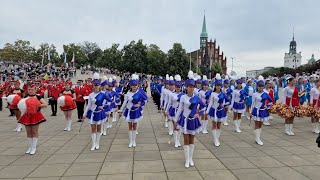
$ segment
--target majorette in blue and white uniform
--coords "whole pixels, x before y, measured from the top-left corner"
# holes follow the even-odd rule
[[[220,136],[221,130],[220,128],[221,122],[225,122],[227,117],[225,108],[230,104],[230,102],[225,93],[223,93],[221,88],[222,84],[222,80],[220,76],[220,74],[216,74],[215,86],[215,90],[211,93],[209,104],[206,112],[211,120],[212,120],[213,126],[212,134],[213,136],[215,146],[220,146],[219,138]]]
[[[109,105],[112,101],[111,96],[110,98],[108,87],[109,89],[108,85],[108,81],[106,77],[104,77],[105,80],[101,83],[101,87],[102,87],[101,93],[104,93],[105,95],[109,100],[110,101],[106,100],[103,103],[103,107],[105,115],[106,115],[106,119],[103,121],[101,129],[102,129],[101,134],[102,132],[102,135],[106,136],[107,134],[107,128],[109,128],[107,122],[107,121],[109,117],[110,105]]]
[[[136,125],[142,118],[142,106],[144,106],[147,101],[147,97],[140,92],[138,86],[139,80],[138,82],[139,76],[135,74],[133,74],[131,79],[130,81],[131,91],[128,91],[125,95],[124,101],[119,111],[119,113],[123,113],[123,117],[129,124],[129,138],[130,144],[129,142],[129,147],[135,147],[136,145]],[[136,91],[133,91],[134,87]]]
[[[166,108],[166,112],[168,115],[168,119],[172,120],[174,122],[174,126],[177,127],[176,114],[177,111],[179,106],[180,101],[181,97],[185,94],[181,91],[182,84],[180,75],[177,75],[176,74],[174,84],[175,82],[175,91],[169,94],[169,98],[168,103]],[[180,141],[181,133],[178,128],[176,128],[174,131],[173,136],[174,134],[175,146],[176,148],[181,146]]]
[[[271,98],[268,94],[269,93],[265,92],[263,89],[260,91],[258,91],[253,94],[252,103],[252,105],[250,111],[253,120],[261,122],[261,125],[254,125],[256,126],[254,127],[259,126],[259,128],[255,128],[255,131],[254,129],[256,143],[260,145],[263,145],[263,143],[260,138],[261,132],[262,122],[267,121],[269,118],[269,114],[268,110],[272,103],[273,102]],[[257,83],[257,87],[260,88],[258,87],[262,88],[264,86],[264,82],[263,80],[259,80]],[[265,104],[268,102],[266,102],[268,99],[269,104]]]
[[[162,87],[160,99],[161,107],[162,110],[164,110],[164,107],[167,102],[166,103],[167,97],[167,96],[169,93],[169,78],[170,78],[168,74],[167,73],[166,78],[164,82],[166,84]],[[169,117],[165,116],[164,125],[167,129],[168,127],[168,118]]]
[[[212,90],[208,88],[209,83],[206,75],[204,75],[202,81],[202,88],[199,92],[198,95],[201,99],[206,105],[206,106],[203,111],[205,112],[206,111],[208,107],[209,101],[212,91]],[[202,126],[202,132],[203,134],[207,134],[208,133],[207,128],[208,123],[208,119],[207,115],[204,114],[201,118]]]
[[[222,88],[222,92],[227,95],[229,101],[231,102],[232,98],[232,94],[233,90],[231,88],[229,84],[230,83],[229,81],[229,77],[227,76],[225,76],[225,78],[223,82],[224,82],[224,87]],[[225,121],[222,123],[226,126],[230,125],[228,123],[228,122],[229,121]],[[229,110],[229,107],[230,105],[227,106]],[[227,115],[228,117],[228,114]]]
[[[249,111],[252,104],[252,96],[255,91],[254,87],[252,85],[252,81],[253,80],[249,79],[247,81],[246,87],[245,85],[244,89],[247,95],[246,99],[245,104],[247,108],[247,119],[250,119],[249,115],[250,117],[250,115]]]
[[[106,115],[103,108],[103,104],[104,100],[111,101],[105,94],[99,91],[95,93],[95,91],[90,94],[89,95],[88,100],[88,104],[85,111],[84,115],[86,119],[91,125],[95,125],[100,126],[106,118]],[[99,143],[101,135],[101,132],[97,132],[99,128],[96,127],[96,132],[92,132],[91,136],[92,138],[92,146],[91,150],[99,149]],[[94,79],[93,82],[94,86],[99,86],[100,88],[101,83],[102,82],[98,79]]]
[[[245,110],[245,105],[244,105],[246,97],[247,97],[246,93],[242,88],[242,81],[243,80],[240,79],[236,80],[237,88],[233,90],[231,103],[230,107],[233,109],[234,115],[235,116],[234,119],[235,131],[239,133],[241,132],[240,128],[241,122],[241,115],[240,116],[239,118],[239,114],[241,114],[242,114]]]
[[[199,93],[201,89],[202,79],[201,81],[201,76],[200,76],[196,73],[193,74],[196,85],[194,89],[194,91],[195,95],[199,95]]]
[[[173,92],[174,94],[175,86],[175,82],[173,76],[170,76],[168,81],[169,87],[166,91],[166,96],[163,98],[165,98],[164,103],[165,101],[164,107],[164,111],[167,112],[167,108],[168,109],[170,105],[169,104],[170,97]],[[168,113],[165,113],[168,120],[167,119],[168,127],[168,131],[169,135],[173,135],[173,128],[174,130],[173,123],[173,119],[171,118],[170,117]]]

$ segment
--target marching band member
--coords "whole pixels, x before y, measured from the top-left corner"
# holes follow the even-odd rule
[[[24,125],[26,129],[28,142],[28,149],[25,154],[29,154],[32,155],[36,153],[36,148],[37,148],[39,124],[46,121],[45,117],[42,114],[40,110],[43,108],[47,107],[47,103],[46,102],[43,98],[37,95],[36,94],[36,86],[35,84],[28,86],[28,90],[27,97],[19,102],[18,106],[24,102],[26,104],[24,105],[23,105],[26,110],[18,122]],[[32,108],[27,108],[25,107],[31,106],[35,106],[36,104],[36,107],[34,107],[36,112],[31,112],[30,109]],[[29,104],[28,102],[30,98],[30,101],[32,97],[34,99],[38,101],[39,101],[38,104],[33,101],[32,100]]]
[[[166,96],[167,96],[169,92],[168,93],[169,89],[168,91],[169,87],[169,78],[170,78],[168,74],[166,74],[165,85],[162,87],[160,99],[161,107],[162,110],[164,110],[164,106],[166,103],[165,101],[167,100]],[[168,118],[165,114],[165,112],[163,112],[165,117],[165,121],[164,125],[167,129],[168,127]]]
[[[101,126],[104,121],[105,121],[106,117],[105,110],[104,112],[103,104],[105,100],[111,101],[111,99],[106,96],[105,93],[101,92],[100,89],[101,81],[98,79],[94,79],[93,82],[93,92],[89,94],[88,103],[84,115],[83,113],[83,117],[86,117],[86,119],[91,125],[91,132],[92,144],[91,151],[97,150],[99,149],[99,145],[101,134]]]
[[[83,97],[88,93],[88,89],[83,86],[83,80],[78,80],[77,84],[74,89],[76,97],[75,102],[76,102],[78,118],[78,122],[82,122],[84,111],[85,99]]]
[[[310,101],[310,93],[311,89],[315,87],[316,85],[315,80],[314,82],[314,77],[316,76],[312,75],[309,77],[309,82],[306,83],[306,90],[307,94],[306,96],[308,105],[309,105],[313,102]]]
[[[224,82],[224,87],[222,88],[222,92],[227,95],[227,97],[231,103],[232,97],[232,93],[233,91],[229,85],[229,80],[228,76],[226,76]],[[229,125],[227,120],[222,123],[224,124],[223,125],[227,126]],[[229,104],[226,108],[227,108],[226,111],[228,111],[229,107],[228,108]],[[225,118],[227,119],[227,117]]]
[[[274,93],[273,89],[271,87],[271,83],[269,79],[268,78],[265,82],[265,90],[264,90],[267,94],[268,92],[268,94],[271,99],[271,100],[270,102],[268,98],[266,101],[266,104],[270,104],[271,102],[271,106],[273,104],[275,104]],[[266,119],[263,122],[264,125],[269,126],[270,126],[270,125],[269,121],[270,117]]]
[[[191,166],[194,166],[193,158],[194,146],[194,138],[195,134],[200,132],[201,127],[201,123],[199,119],[199,118],[202,114],[201,113],[204,108],[205,108],[205,104],[201,99],[199,96],[195,95],[194,90],[195,86],[195,82],[192,71],[189,71],[188,75],[189,79],[185,82],[187,94],[183,95],[180,100],[179,105],[179,107],[174,120],[178,122],[178,126],[181,131],[184,135],[184,151],[186,163],[185,161],[185,167],[188,168]],[[198,109],[199,106],[203,107],[203,109]]]
[[[109,93],[108,79],[105,75],[104,77],[104,81],[101,84],[101,92],[104,93],[107,98],[107,99],[111,99],[108,101],[104,101],[103,104],[104,113],[106,114],[106,118],[105,119],[102,123],[101,125],[101,129],[102,135],[106,136],[107,134],[107,130],[109,127],[109,125],[107,123],[109,117],[110,111],[110,103],[112,102],[111,97]]]
[[[243,80],[240,79],[236,80],[236,88],[233,90],[231,104],[230,106],[234,113],[233,118],[234,123],[235,127],[235,131],[239,133],[241,132],[240,128],[241,120],[241,114],[244,113],[245,109],[244,101],[246,98],[246,93],[242,88],[242,81]]]
[[[50,116],[56,116],[57,112],[57,100],[59,97],[59,95],[62,90],[61,86],[58,86],[57,83],[58,79],[54,79],[50,82],[52,83],[48,86],[48,96],[50,97],[49,101],[51,106],[52,115]]]
[[[200,76],[196,73],[194,73],[194,77],[196,86],[195,85],[194,91],[195,95],[199,95],[199,92],[201,89],[202,80],[201,82],[201,76]]]
[[[252,104],[250,111],[250,117],[252,117],[255,123],[254,131],[255,135],[255,140],[258,145],[263,145],[263,143],[260,138],[261,135],[262,125],[263,122],[268,120],[269,118],[269,114],[268,110],[270,106],[271,106],[273,102],[271,98],[268,94],[267,91],[264,91],[264,82],[263,80],[259,80],[257,83],[257,92],[253,93]]]
[[[294,110],[298,105],[299,107],[299,93],[297,85],[296,87],[295,84],[296,80],[292,77],[288,77],[287,76],[286,81],[287,86],[283,89],[282,94],[282,103],[285,104]],[[294,117],[295,116],[288,118],[285,119],[285,130],[286,134],[292,136],[294,135],[293,131],[293,127]]]
[[[120,110],[119,111],[119,117],[121,117],[123,113],[124,119],[128,122],[129,130],[129,148],[134,147],[136,147],[136,130],[137,122],[138,122],[142,119],[142,115],[141,110],[142,110],[141,106],[142,106],[146,103],[147,99],[138,89],[138,80],[139,76],[134,74],[133,73],[130,83],[131,90],[130,91],[126,93],[124,102]]]
[[[310,92],[310,105],[313,107],[318,111],[320,110],[320,79],[316,79],[318,80],[315,80],[315,87],[312,88]],[[319,128],[319,118],[318,118],[313,115],[311,117],[311,121],[313,128],[313,132],[318,134],[320,133]]]
[[[206,113],[212,121],[212,132],[214,143],[216,147],[220,146],[219,138],[221,133],[221,123],[226,121],[227,119],[226,110],[225,108],[230,102],[226,94],[224,93],[223,92],[221,88],[222,84],[222,80],[219,73],[217,73],[215,79],[215,86],[213,91],[210,97],[210,99]]]
[[[8,107],[11,111],[12,110],[16,117],[17,123],[17,127],[13,130],[19,132],[22,130],[22,125],[19,123],[18,122],[21,116],[21,113],[17,106],[17,105],[10,104]],[[17,81],[14,81],[14,89],[9,93],[11,94],[15,94],[20,96],[21,98],[25,96],[24,92],[21,88],[20,90],[20,84],[19,80],[15,80]]]
[[[279,99],[279,84],[278,79],[279,78],[275,77],[274,76],[272,86],[274,93],[274,99],[275,99],[274,103],[276,103]],[[271,116],[270,117],[272,120]]]
[[[168,127],[168,132],[170,136],[173,135],[174,126],[172,116],[169,115],[168,111],[171,105],[169,101],[170,101],[170,95],[171,97],[173,93],[174,95],[175,86],[175,82],[173,77],[171,75],[169,78],[169,83],[168,81],[169,87],[169,89],[167,91],[167,95],[164,97],[166,98],[164,108],[165,112],[165,116],[166,116],[168,120],[167,119]]]
[[[300,105],[303,105],[306,100],[306,87],[303,81],[304,81],[304,78],[303,77],[299,77],[298,80],[297,84],[295,85],[298,89],[299,95],[299,99]]]
[[[182,92],[181,91],[182,84],[180,75],[176,75],[175,78],[175,91],[170,94],[169,95],[169,99],[166,111],[168,118],[169,119],[173,121],[174,130],[174,134],[175,146],[176,148],[181,146],[180,142],[181,132],[177,126],[176,115],[181,97],[181,96],[185,94]]]
[[[244,89],[247,95],[246,102],[245,100],[246,104],[245,102],[246,108],[246,112],[244,113],[247,113],[247,117],[248,121],[250,118],[250,112],[249,112],[251,108],[252,100],[253,92],[254,94],[255,90],[253,86],[252,85],[252,81],[250,78],[248,81],[247,79],[247,83],[244,88]]]
[[[60,108],[64,113],[65,118],[67,123],[66,128],[65,127],[64,131],[70,131],[71,129],[72,121],[71,116],[72,118],[72,112],[75,108],[76,110],[76,103],[75,105],[74,101],[76,98],[75,92],[71,89],[72,83],[73,82],[66,82],[65,85],[64,90],[58,95],[63,96],[69,96],[71,97],[73,101],[72,102],[69,106],[60,106]]]
[[[204,74],[202,84],[202,88],[199,92],[199,94],[198,94],[202,101],[205,102],[206,106],[205,111],[206,111],[208,107],[209,101],[212,92],[213,91],[208,88],[209,83],[207,79],[207,75],[206,77]],[[203,113],[202,117],[201,115],[202,127],[202,132],[203,134],[207,134],[208,133],[207,129],[208,121],[208,115],[205,113]]]

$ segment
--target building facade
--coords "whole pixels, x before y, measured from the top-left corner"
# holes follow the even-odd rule
[[[246,77],[253,78],[255,78],[261,75],[265,72],[275,67],[265,67],[262,69],[256,70],[252,70],[246,71]]]
[[[204,15],[204,17],[202,27],[202,31],[200,35],[200,48],[197,50],[191,52],[191,57],[194,63],[198,66],[201,71],[201,73],[208,76],[208,78],[211,78],[215,76],[214,72],[211,70],[212,68],[217,69],[220,65],[221,72],[219,73],[226,74],[227,74],[227,59],[223,52],[217,44],[216,40],[212,41],[212,39],[208,40],[208,34],[206,28],[206,19]]]
[[[300,66],[301,66],[301,61],[302,55],[301,57],[301,52],[297,53],[297,48],[296,50],[297,44],[295,40],[294,39],[294,35],[293,38],[291,42],[290,43],[289,48],[289,52],[287,53],[285,53],[284,62],[284,67],[292,68],[296,68]]]

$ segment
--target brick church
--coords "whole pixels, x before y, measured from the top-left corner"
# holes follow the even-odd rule
[[[227,59],[223,52],[217,44],[216,40],[212,41],[212,39],[211,38],[209,42],[208,39],[208,34],[206,30],[206,20],[205,16],[204,16],[202,28],[202,31],[200,35],[200,49],[191,52],[191,57],[195,64],[198,64],[198,68],[204,76],[205,74],[209,77],[207,78],[212,78],[216,75],[210,70],[213,66],[215,66],[219,65],[221,68],[221,72],[219,73],[226,74],[227,74]]]

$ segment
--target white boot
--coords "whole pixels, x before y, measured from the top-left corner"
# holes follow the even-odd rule
[[[218,146],[217,142],[216,133],[216,129],[214,129],[213,131],[212,129],[213,142],[216,147]]]
[[[193,156],[194,148],[194,144],[190,144],[189,147],[190,148],[189,151],[189,162],[191,167],[195,166],[194,165],[193,158],[192,160]]]
[[[137,136],[136,132],[137,131],[132,131],[132,147],[136,147],[136,134]]]
[[[106,121],[102,123],[102,135],[105,136],[107,135],[107,122]]]
[[[136,128],[136,132],[135,130],[137,136],[138,134],[139,122],[135,123],[137,124]]]
[[[259,139],[261,143],[262,146],[263,144],[263,142],[261,140],[261,135],[262,129],[261,128],[257,129],[259,130]]]
[[[97,149],[98,150],[100,146],[99,145],[100,141],[101,133],[98,132],[96,136],[96,140],[95,149]]]
[[[201,120],[200,132],[201,131],[203,131],[204,123],[205,120]]]
[[[208,120],[204,120],[202,130],[203,135],[204,134],[208,134],[207,128],[208,122]]]
[[[228,126],[229,125],[227,121],[227,120],[223,122],[223,125]]]
[[[91,151],[95,150],[96,146],[97,133],[96,135],[96,133],[92,133],[91,136],[92,140],[92,144]]]
[[[220,146],[219,137],[220,137],[221,129],[216,129],[216,146]]]
[[[37,144],[38,140],[38,138],[32,138],[32,148],[30,152],[30,155],[32,155],[36,153]]]
[[[185,161],[185,167],[188,168],[189,168],[190,164],[189,159],[189,153],[190,149],[189,145],[185,145],[182,147],[184,147]]]
[[[235,130],[238,134],[239,133],[242,131],[239,129],[240,124],[239,126],[239,121],[241,120],[234,120]]]
[[[70,131],[71,129],[72,124],[72,120],[68,120],[68,127],[67,131]]]
[[[272,119],[270,120],[274,119],[273,116],[269,116],[269,119]]]
[[[180,141],[181,135],[182,134],[181,131],[177,131],[178,133],[177,132],[178,136],[177,140],[178,142],[178,146],[181,147]]]
[[[263,144],[260,139],[259,129],[255,129],[254,131],[255,135],[255,140],[258,145],[263,145]]]
[[[315,124],[315,133],[318,134],[320,133],[319,128],[319,126],[317,125],[319,125],[317,121]]]
[[[68,122],[69,122],[67,118],[66,121],[66,126],[64,130],[65,131],[69,130],[68,129]]]
[[[109,128],[112,128],[112,120],[110,118],[109,123]]]
[[[133,134],[132,132],[134,131],[129,131],[129,146],[127,147],[131,148],[133,146],[132,142]]]
[[[290,131],[289,130],[289,124],[285,124],[285,132],[287,135],[291,135]]]
[[[22,124],[21,123],[17,123],[16,129],[13,131],[20,132],[21,132],[22,128]]]
[[[116,122],[116,114],[115,116],[116,113],[114,111],[113,115],[112,122]]]
[[[289,124],[289,131],[291,136],[294,136],[293,129],[293,124]]]
[[[241,123],[241,119],[240,119],[237,121],[239,132],[241,132],[240,127]]]
[[[29,154],[31,151],[33,143],[33,139],[31,138],[27,138],[28,144],[28,151],[27,149],[26,154]]]
[[[263,124],[266,126],[270,126],[270,124],[268,120],[264,121],[263,120]]]
[[[168,120],[166,115],[165,120],[165,127],[168,128]]]
[[[172,121],[169,121],[168,124],[168,129],[170,137],[172,134],[173,136],[173,126]]]
[[[178,142],[178,132],[176,131],[174,131],[174,134],[173,134],[175,142],[175,148],[178,148],[179,147]]]

